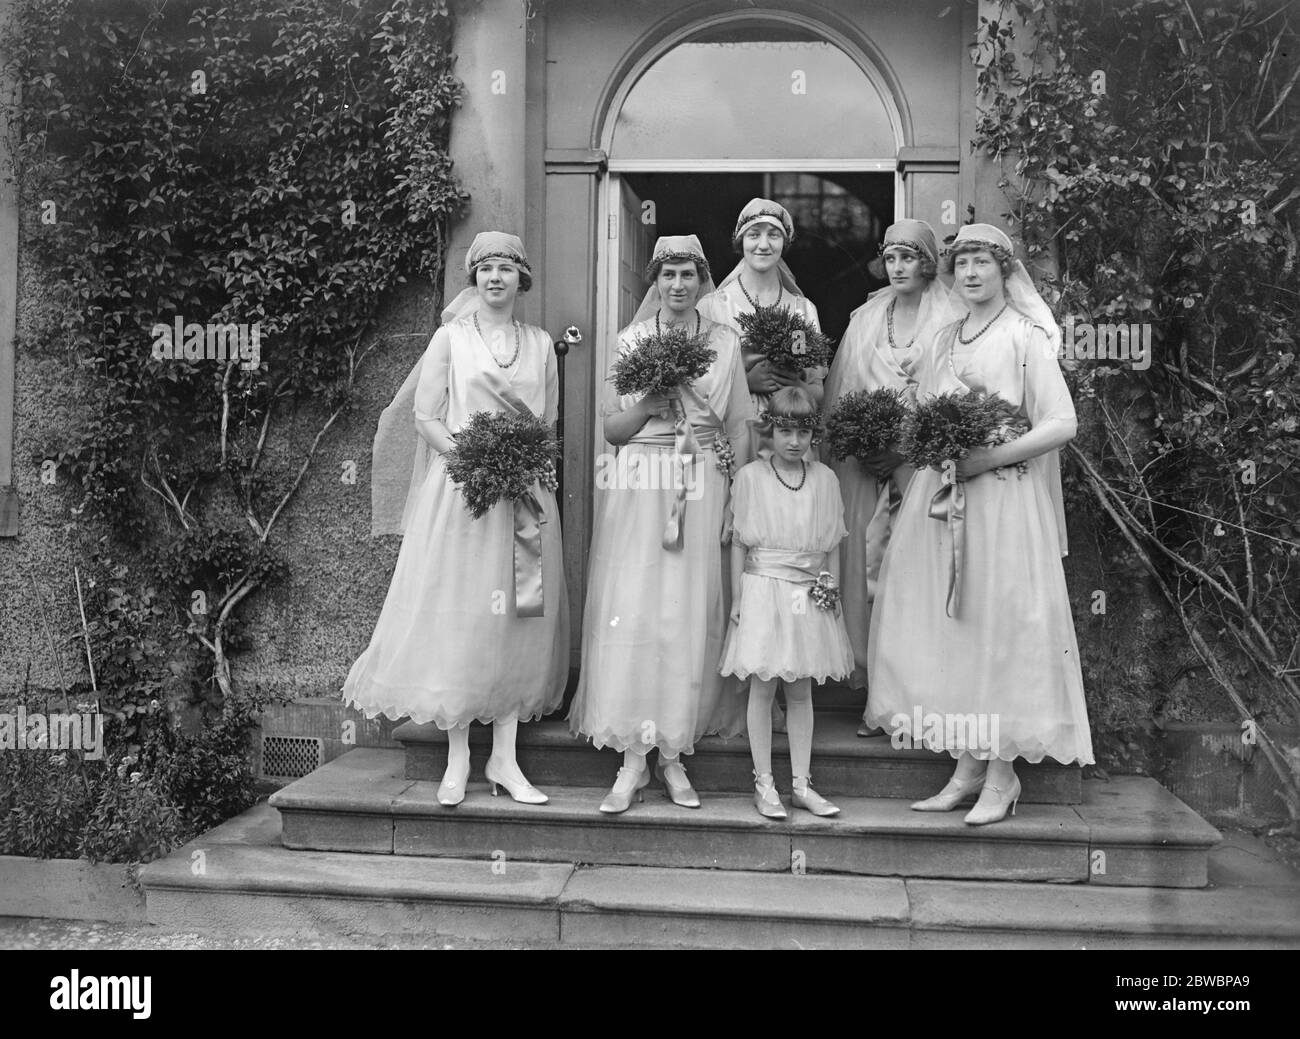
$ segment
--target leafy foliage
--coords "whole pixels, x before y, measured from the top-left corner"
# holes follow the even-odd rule
[[[1300,720],[1300,585],[1294,574],[1300,559],[1300,381],[1297,377],[1296,211],[1300,194],[1295,127],[1297,34],[1292,6],[1280,0],[1206,6],[1174,0],[1064,0],[1054,3],[1007,0],[997,18],[981,20],[976,60],[982,97],[975,144],[1002,162],[1014,222],[1032,254],[1055,263],[1042,285],[1064,322],[1143,322],[1151,326],[1154,362],[1148,369],[1083,363],[1072,376],[1083,432],[1070,450],[1102,523],[1113,523],[1183,625],[1192,647],[1244,716]],[[1299,769],[1288,795],[1292,819],[1300,818]],[[1260,745],[1284,779],[1283,755],[1266,739]]]
[[[775,304],[768,306],[758,305],[752,312],[738,315],[737,321],[741,329],[744,346],[750,352],[763,354],[772,365],[790,372],[828,365],[830,360],[830,340],[800,314],[784,306]]]
[[[610,378],[617,394],[669,394],[705,375],[716,359],[716,351],[709,347],[707,335],[691,335],[684,326],[673,325],[654,333],[638,337],[632,349],[618,357],[612,364]]]
[[[556,486],[555,461],[558,445],[549,427],[531,413],[497,413],[481,411],[475,413],[456,435],[454,449],[443,455],[448,475],[458,485],[466,506],[475,519],[481,518],[499,502],[522,499],[539,480],[553,491]]]
[[[846,394],[837,401],[826,423],[826,440],[833,457],[840,461],[850,457],[864,458],[885,450],[900,441],[904,421],[908,413],[908,405],[901,390],[885,387],[870,391],[862,390]]]
[[[105,741],[117,746],[100,761],[86,760],[80,752],[31,749],[0,754],[0,854],[55,858],[85,857],[93,861],[148,862],[252,805],[255,799],[248,762],[247,735],[255,721],[247,705],[207,721],[196,733],[186,734],[169,726],[153,726],[138,754],[125,751],[120,733]]]
[[[946,393],[918,401],[903,423],[902,453],[909,464],[917,468],[943,469],[945,462],[964,459],[973,448],[1008,442],[1024,431],[1010,405],[997,395],[971,390]]]
[[[446,138],[460,89],[452,74],[451,23],[446,3],[427,0],[231,0],[221,3],[121,0],[96,6],[93,19],[73,0],[26,0],[17,10],[15,56],[23,89],[19,146],[28,198],[52,204],[52,219],[27,225],[26,236],[48,272],[65,282],[72,298],[59,333],[79,368],[80,423],[53,455],[81,493],[73,515],[106,525],[120,558],[146,547],[133,596],[169,608],[152,633],[163,638],[176,623],[205,652],[221,698],[233,694],[228,653],[245,645],[238,612],[251,595],[286,574],[271,537],[327,432],[348,406],[358,366],[375,343],[361,348],[382,297],[411,274],[439,279],[447,221],[465,201],[451,174]],[[260,344],[251,356],[168,356],[169,328],[212,347],[215,326],[236,326]],[[323,411],[317,435],[304,449],[293,435],[295,422]],[[202,613],[191,608],[198,591],[209,605]]]

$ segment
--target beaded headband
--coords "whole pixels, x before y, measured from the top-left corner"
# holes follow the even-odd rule
[[[696,264],[698,273],[702,281],[711,279],[711,272],[707,260],[701,255],[690,252],[667,252],[651,259],[645,270],[645,277],[648,282],[656,280],[663,265],[669,263],[692,262]]]
[[[788,241],[794,238],[794,229],[788,222],[788,217],[777,210],[762,208],[757,211],[742,215],[738,220],[733,235],[733,241],[740,238],[747,225],[752,223],[763,217],[770,217],[778,221]]]
[[[1014,252],[999,242],[969,236],[955,239],[944,248],[941,254],[944,270],[951,273],[954,267],[957,253],[985,249],[996,259],[1000,262],[1004,262],[1014,258]]]
[[[506,259],[516,264],[523,270],[532,275],[531,267],[525,257],[508,251],[490,251],[475,257],[471,265],[472,271],[489,259]]]
[[[882,256],[889,249],[897,247],[901,247],[909,249],[915,252],[922,257],[930,257],[929,251],[916,241],[899,239],[881,243],[878,248],[878,254]]]

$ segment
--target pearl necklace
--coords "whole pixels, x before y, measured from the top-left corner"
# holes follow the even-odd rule
[[[512,321],[515,337],[515,350],[510,360],[504,363],[500,361],[487,343],[481,328],[477,312],[473,316],[473,323],[477,333],[497,365],[502,369],[507,369],[514,365],[520,355],[521,347],[521,338],[519,321]]]
[[[972,337],[968,339],[962,335],[969,313],[962,318],[957,334],[958,340],[964,345],[968,345],[974,342],[988,330],[991,326],[1007,309],[1008,305],[1004,303],[1003,307]]]
[[[896,350],[900,349],[905,350],[911,348],[916,339],[916,332],[914,328],[914,333],[910,340],[900,348],[895,340],[894,329],[894,309],[897,302],[897,297],[893,297],[887,309],[887,333],[889,345]]]
[[[785,482],[775,464],[773,456],[769,456],[769,463],[772,469],[773,473],[781,484],[788,489],[795,492],[799,491],[805,485],[807,474],[807,463],[802,459],[800,459],[800,464],[802,468],[802,474],[798,484],[793,486]]]
[[[744,285],[741,276],[737,274],[737,283],[749,304],[753,309],[757,310],[760,304],[749,294]],[[784,286],[782,282],[778,280],[778,295],[773,306],[779,306],[782,300],[784,291]]]

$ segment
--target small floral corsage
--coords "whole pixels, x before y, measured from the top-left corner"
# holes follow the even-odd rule
[[[718,436],[713,443],[717,469],[728,478],[734,476],[735,462],[735,454],[734,449],[728,438],[724,436]]]
[[[557,491],[559,486],[557,472],[554,460],[548,460],[538,478],[542,487],[553,492]]]
[[[840,589],[834,578],[829,571],[821,571],[816,581],[809,589],[810,598],[821,609],[838,613],[840,602]]]

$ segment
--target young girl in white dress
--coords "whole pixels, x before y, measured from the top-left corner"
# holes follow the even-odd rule
[[[696,235],[659,238],[647,273],[651,286],[632,324],[618,335],[617,353],[633,351],[639,338],[675,326],[706,337],[717,356],[705,375],[670,396],[617,395],[609,382],[603,417],[603,436],[618,449],[617,459],[602,458],[599,463],[616,477],[600,497],[590,553],[579,684],[569,713],[570,730],[623,753],[623,765],[600,811],[623,812],[649,781],[647,753],[658,747],[657,775],[675,804],[696,809],[701,804],[680,760],[704,734],[737,735],[743,730],[742,705],[725,700],[718,664],[725,632],[722,557],[729,478],[718,465],[729,444],[740,464],[747,460],[748,422],[753,414],[745,384],[738,339],[732,329],[700,317],[695,306],[702,289],[710,283],[708,265]]]
[[[562,560],[559,517],[553,492],[535,483],[525,503],[498,502],[486,515],[474,520],[446,469],[442,454],[454,446],[457,432],[478,411],[516,411],[524,407],[550,425],[558,410],[558,374],[551,337],[542,329],[512,320],[516,295],[531,285],[531,268],[517,236],[486,231],[475,238],[465,259],[470,285],[443,314],[444,323],[382,419],[375,441],[372,495],[374,533],[405,532],[392,581],[369,646],[354,663],[344,686],[344,699],[367,715],[432,723],[448,732],[450,754],[437,798],[448,807],[463,801],[470,769],[469,724],[475,721],[493,724],[493,745],[485,774],[493,789],[503,785],[517,802],[544,803],[548,798],[529,784],[516,762],[517,721],[538,718],[560,707],[568,674],[568,605]],[[517,533],[530,545],[522,562],[516,549]]]
[[[924,734],[912,731],[915,716],[943,718],[942,749],[958,760],[952,779],[938,794],[911,806],[919,811],[948,811],[979,795],[964,821],[975,826],[1002,820],[1021,794],[1014,760],[1090,764],[1093,758],[1078,649],[1061,559],[1066,550],[1058,453],[1077,431],[1074,407],[1057,358],[1060,332],[1004,232],[986,223],[962,226],[946,258],[969,314],[941,330],[918,371],[918,397],[973,390],[999,394],[1030,428],[1016,440],[973,450],[954,467],[964,498],[964,520],[959,521],[941,473],[930,467],[917,472],[908,487],[883,564],[868,645],[868,720],[921,742]],[[970,718],[977,724],[949,725],[949,720]],[[927,723],[926,747],[937,731]]]
[[[819,417],[810,393],[800,387],[787,387],[773,394],[768,404],[773,450],[741,469],[734,483],[731,577],[733,606],[720,671],[749,681],[748,730],[756,782],[755,807],[767,818],[786,818],[786,812],[777,793],[771,767],[772,740],[771,705],[779,681],[784,684],[793,781],[792,804],[822,817],[837,814],[839,809],[816,793],[809,780],[813,729],[812,680],[843,679],[853,668],[853,652],[841,612],[816,605],[809,593],[824,571],[838,584],[840,542],[846,534],[838,480],[827,466],[806,458]]]

